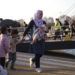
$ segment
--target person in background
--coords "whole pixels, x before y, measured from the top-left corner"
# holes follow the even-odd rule
[[[5,58],[7,54],[8,52],[9,54],[10,46],[10,41],[7,35],[7,28],[3,26],[2,28],[1,26],[0,33],[1,31],[0,38],[0,64],[4,69],[5,65]]]
[[[9,63],[11,64],[10,69],[14,70],[15,69],[14,66],[16,59],[16,46],[19,42],[18,33],[17,29],[13,29],[11,32],[10,45],[10,49],[11,47],[9,54],[9,59],[6,63],[6,67],[8,67]]]
[[[35,15],[34,19],[31,20],[27,28],[24,33],[23,38],[24,38],[29,31],[32,30],[31,32],[31,36],[33,36],[33,34],[36,30],[38,28],[42,27],[44,24],[46,27],[46,22],[42,19],[43,15],[43,11],[42,10],[38,10],[35,14]],[[35,42],[37,43],[32,43],[32,50],[35,55],[34,60],[35,58],[35,68],[37,69],[34,69],[38,72],[41,72],[42,71],[40,67],[40,58],[44,53],[44,43],[45,39],[40,39],[42,40]],[[33,62],[34,63],[32,58],[30,58],[30,65],[31,67]],[[32,37],[31,41],[31,43],[33,39]]]
[[[71,41],[72,39],[70,35],[70,32],[68,28],[65,30],[65,34],[64,41]]]
[[[61,33],[61,23],[58,18],[56,18],[56,22],[54,26],[55,32],[54,40],[57,40],[55,39],[60,38],[61,40],[61,35],[60,37]]]

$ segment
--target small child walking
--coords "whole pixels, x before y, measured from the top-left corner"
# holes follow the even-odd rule
[[[14,70],[15,69],[14,66],[16,59],[16,45],[20,42],[17,40],[19,40],[18,36],[18,32],[17,29],[13,29],[11,33],[10,44],[10,51],[8,55],[9,57],[8,61],[6,63],[6,67],[8,67],[9,63],[11,64],[10,69]]]

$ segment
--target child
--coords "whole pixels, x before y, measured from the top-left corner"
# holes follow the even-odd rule
[[[1,26],[0,32],[1,30],[0,39],[0,64],[4,69],[5,67],[5,58],[7,54],[8,52],[9,54],[10,42],[10,41],[7,35],[7,27],[3,26],[2,28]]]
[[[6,62],[6,66],[7,68],[10,61],[11,63],[10,69],[15,69],[14,66],[16,59],[16,45],[20,42],[17,40],[19,40],[18,36],[18,32],[17,29],[13,29],[11,33],[10,46],[11,49],[9,53],[9,59],[7,63]]]
[[[32,64],[35,63],[36,69],[34,69],[38,72],[41,72],[40,65],[40,59],[44,53],[44,48],[45,34],[45,26],[42,26],[37,29],[36,30],[33,35],[32,46],[33,44],[33,52],[35,55],[35,57],[34,58],[30,58],[30,66],[34,65]]]

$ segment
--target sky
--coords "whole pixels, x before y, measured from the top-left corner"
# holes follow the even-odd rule
[[[8,19],[12,19],[16,20],[23,19],[27,22],[29,22],[32,17],[34,17],[34,13],[38,10],[41,9],[39,10],[43,10],[44,16],[42,17],[51,17],[55,18],[61,15],[65,14],[70,15],[70,16],[75,15],[75,0],[0,0],[0,18]]]

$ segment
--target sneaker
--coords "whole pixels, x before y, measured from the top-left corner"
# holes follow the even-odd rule
[[[41,68],[36,68],[35,71],[39,73],[43,71],[42,70]]]
[[[30,68],[31,67],[33,66],[33,62],[31,57],[29,60],[30,64]]]

